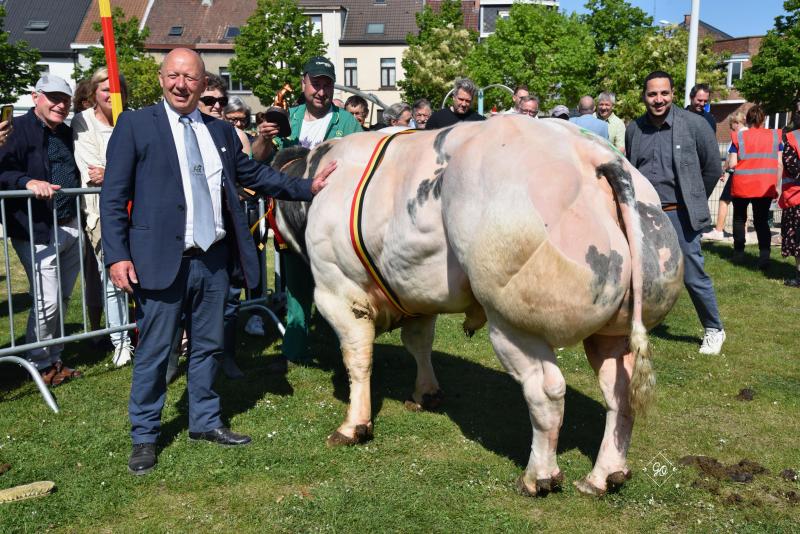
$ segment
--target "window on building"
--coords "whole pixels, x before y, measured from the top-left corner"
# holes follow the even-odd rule
[[[510,4],[508,5],[495,5],[481,6],[480,11],[480,22],[481,36],[487,36],[495,32],[497,23],[498,20],[507,19],[510,14]]]
[[[224,35],[225,40],[226,39],[231,39],[236,37],[240,35],[240,27],[236,26],[228,26]]]
[[[384,34],[385,30],[385,23],[369,23],[367,25],[366,34]]]
[[[386,0],[374,0],[374,4],[379,5],[384,5],[386,4]]]
[[[227,87],[229,92],[249,92],[250,88],[244,84],[241,80],[233,78],[228,68],[224,67],[220,69],[220,76]]]
[[[36,65],[36,68],[40,77],[42,76],[50,73],[50,68],[49,64],[41,64],[41,63]]]
[[[183,33],[184,27],[182,26],[171,26],[168,32],[169,37],[170,36],[181,36]]]
[[[24,29],[28,32],[45,32],[49,27],[50,22],[46,20],[29,20]]]
[[[727,75],[726,84],[728,88],[733,87],[733,83],[737,80],[743,77],[745,62],[749,60],[749,56],[747,55],[738,54],[731,57],[727,62]]]
[[[308,16],[314,28],[314,32],[322,33],[322,14],[313,14]]]
[[[344,58],[344,85],[350,87],[358,87],[358,86],[357,58]]]
[[[396,58],[380,58],[381,83],[381,87],[394,87],[396,83]]]

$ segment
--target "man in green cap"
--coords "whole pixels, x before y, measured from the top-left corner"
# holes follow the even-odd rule
[[[324,141],[345,136],[363,130],[353,115],[332,104],[335,78],[335,66],[326,58],[319,56],[310,59],[303,68],[302,89],[305,102],[289,109],[289,121],[292,134],[287,138],[278,137],[279,124],[265,121],[259,125],[257,137],[252,146],[254,160],[270,161],[276,151],[289,146],[300,145],[312,149]],[[298,363],[307,363],[311,358],[308,336],[308,324],[310,316],[314,285],[309,266],[301,257],[294,253],[283,253],[283,273],[286,283],[287,310],[286,329],[283,340],[283,358],[270,367],[277,371],[286,371],[286,360]]]

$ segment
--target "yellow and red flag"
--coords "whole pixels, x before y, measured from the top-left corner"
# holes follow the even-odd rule
[[[109,86],[111,97],[113,122],[116,123],[118,117],[122,110],[123,105],[119,77],[119,73],[112,20],[112,16],[110,0],[98,0],[101,19],[101,23],[105,53],[109,78]]]

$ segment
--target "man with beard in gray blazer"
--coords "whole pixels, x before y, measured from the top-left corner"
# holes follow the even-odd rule
[[[674,225],[685,260],[684,282],[705,331],[699,353],[718,355],[726,336],[720,316],[712,281],[705,271],[700,239],[702,231],[711,224],[708,199],[721,174],[720,154],[714,133],[702,117],[673,105],[673,80],[667,72],[655,71],[646,77],[643,92],[646,113],[628,125],[625,137],[626,154],[629,160],[654,186],[660,197],[662,208]]]

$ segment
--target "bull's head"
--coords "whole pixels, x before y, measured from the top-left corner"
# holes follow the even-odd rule
[[[278,229],[290,249],[299,254],[308,262],[308,257],[305,240],[305,232],[307,223],[308,211],[310,204],[306,202],[282,201],[276,201],[275,213]],[[317,147],[313,150],[300,146],[289,147],[278,152],[272,163],[272,167],[291,176],[306,179],[310,179],[317,173],[319,165],[323,157],[331,149],[331,143],[327,142]]]

